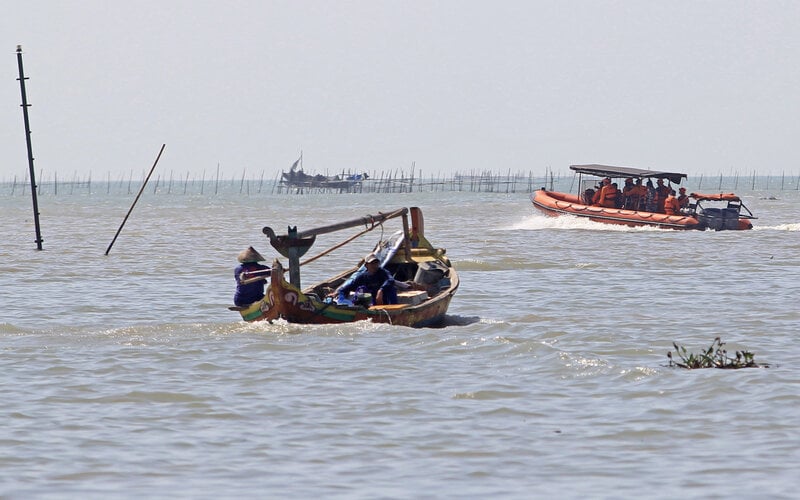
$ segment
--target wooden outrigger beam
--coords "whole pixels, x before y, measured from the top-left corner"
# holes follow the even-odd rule
[[[404,207],[387,213],[379,213],[375,215],[369,215],[343,222],[299,232],[296,227],[289,226],[286,235],[277,235],[271,227],[263,227],[262,232],[269,237],[270,243],[278,252],[289,260],[290,283],[300,289],[299,258],[304,255],[313,244],[317,235],[330,233],[357,226],[374,226],[396,217],[404,216],[404,230],[407,226],[406,217],[409,209]]]
[[[409,212],[406,207],[386,213],[379,213],[376,215],[366,215],[362,217],[343,222],[304,231],[296,232],[296,238],[306,238],[329,233],[357,226],[366,226],[378,224],[390,219],[405,215]],[[269,227],[264,227],[262,232],[270,237],[270,241],[274,238],[284,238],[287,236],[276,236],[275,232]],[[293,229],[289,227],[289,233]]]

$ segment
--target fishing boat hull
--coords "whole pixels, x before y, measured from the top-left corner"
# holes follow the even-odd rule
[[[285,272],[282,265],[277,260],[273,263],[270,281],[264,299],[240,311],[245,321],[271,321],[282,319],[290,323],[309,324],[325,324],[348,323],[367,320],[372,322],[419,328],[423,327],[438,326],[443,323],[452,298],[457,290],[459,282],[457,274],[452,267],[448,268],[447,278],[449,285],[432,296],[423,298],[419,295],[429,295],[423,290],[399,291],[399,304],[363,306],[359,305],[338,305],[335,301],[321,297],[311,289],[302,291],[285,280]],[[341,275],[328,282],[342,281],[347,276]],[[358,271],[356,267],[344,274],[348,275]]]
[[[709,222],[709,217],[699,217],[695,215],[669,215],[661,213],[595,206],[585,204],[577,195],[557,192],[541,189],[530,195],[532,205],[547,215],[551,216],[570,215],[591,220],[596,222],[634,227],[651,227],[682,230],[692,230],[719,229],[738,230],[751,229],[752,225],[749,220],[735,216],[733,220],[721,222],[717,225],[714,221]]]
[[[352,293],[340,301],[338,290],[359,273],[365,272],[364,266],[358,265],[310,287],[301,289],[291,275],[291,259],[289,269],[284,268],[279,259],[274,260],[270,269],[268,285],[263,299],[248,306],[230,309],[238,311],[247,322],[283,320],[298,324],[336,324],[366,321],[411,327],[439,326],[444,322],[449,305],[459,286],[459,278],[444,249],[432,247],[425,237],[421,210],[413,206],[410,211],[412,224],[409,231],[404,211],[397,212],[404,220],[404,230],[379,243],[373,251],[384,267],[396,280],[398,304],[372,305],[371,297],[362,297]],[[301,240],[296,238],[284,239],[269,236],[274,247],[286,250],[280,243],[296,246]],[[326,227],[324,231],[351,225],[347,223]],[[272,234],[265,227],[265,234]]]
[[[347,323],[367,320],[377,323],[387,323],[400,326],[415,327],[437,326],[443,323],[451,300],[458,287],[458,278],[454,270],[450,267],[448,275],[451,284],[448,288],[415,304],[420,294],[428,295],[425,291],[398,292],[400,304],[363,306],[359,305],[339,305],[332,301],[321,300],[314,292],[304,293],[283,279],[280,264],[273,265],[273,272],[265,301],[265,319],[276,319],[281,318],[291,323],[316,324]]]

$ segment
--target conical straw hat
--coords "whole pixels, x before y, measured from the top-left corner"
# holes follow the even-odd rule
[[[264,257],[251,246],[241,252],[238,256],[238,261],[242,263],[254,262],[258,262],[266,260]]]

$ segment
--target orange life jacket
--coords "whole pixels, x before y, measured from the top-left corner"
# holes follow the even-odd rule
[[[664,209],[665,200],[669,194],[670,188],[661,184],[660,186],[656,187],[656,195],[654,200],[656,204],[656,211],[663,213]]]
[[[676,215],[680,213],[680,206],[678,200],[673,195],[668,195],[665,200],[664,205],[664,213],[668,215]]]
[[[615,208],[618,191],[613,185],[609,184],[601,188],[600,202],[601,206],[608,208]]]
[[[595,191],[593,197],[591,201],[591,204],[595,206],[600,206],[601,196],[602,191],[605,187],[601,187],[601,188]]]

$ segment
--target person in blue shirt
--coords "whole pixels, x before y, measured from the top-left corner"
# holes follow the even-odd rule
[[[238,255],[239,264],[234,270],[236,285],[236,289],[234,297],[234,304],[241,307],[246,306],[263,299],[264,295],[264,286],[269,273],[265,272],[247,275],[256,271],[264,271],[270,269],[269,267],[258,263],[266,259],[251,246]]]
[[[366,271],[347,282],[331,294],[333,296],[346,297],[349,292],[356,290],[360,287],[364,287],[367,291],[371,293],[373,305],[392,304],[398,304],[398,299],[397,290],[394,278],[387,270],[381,267],[379,259],[372,253],[365,258],[365,263]]]

